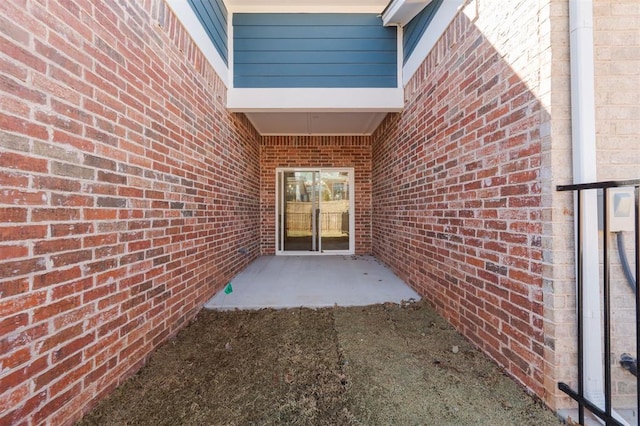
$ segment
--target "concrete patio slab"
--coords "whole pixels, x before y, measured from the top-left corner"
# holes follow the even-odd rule
[[[205,304],[205,308],[219,310],[272,308],[346,306],[361,306],[389,302],[399,303],[410,299],[419,300],[420,296],[400,279],[389,269],[372,256],[264,256],[257,259],[231,281],[233,290],[229,295],[222,290]]]

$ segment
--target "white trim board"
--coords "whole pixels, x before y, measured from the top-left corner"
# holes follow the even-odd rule
[[[227,108],[233,112],[315,112],[324,111],[339,112],[358,111],[362,112],[371,111],[400,112],[404,106],[404,90],[400,88],[230,88],[227,95]]]
[[[424,61],[430,52],[459,11],[464,2],[463,0],[446,0],[441,5],[432,20],[430,24],[405,64],[403,68],[403,85],[406,85]]]
[[[229,71],[225,63],[207,34],[195,13],[186,0],[166,0],[166,3],[178,19],[193,41],[201,51],[206,60],[210,63],[226,87],[229,87]]]

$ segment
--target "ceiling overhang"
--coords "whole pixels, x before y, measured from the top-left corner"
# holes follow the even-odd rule
[[[254,112],[245,114],[260,135],[267,136],[319,135],[328,136],[371,135],[377,128],[386,116],[388,112],[288,112],[284,113],[278,112]]]
[[[302,134],[330,135],[343,134],[371,134],[388,113],[401,111],[404,106],[403,84],[414,72],[453,17],[464,0],[446,0],[436,20],[438,24],[426,41],[421,40],[420,49],[424,54],[412,56],[406,64],[398,62],[399,71],[398,88],[366,89],[369,93],[359,92],[355,89],[314,89],[289,89],[269,89],[261,94],[262,89],[234,89],[232,71],[219,55],[192,9],[185,0],[165,0],[194,40],[227,88],[228,107],[230,111],[245,113],[260,133],[289,135]],[[244,12],[259,13],[377,13],[384,19],[385,25],[405,25],[433,0],[349,0],[222,0],[230,14]],[[339,91],[352,90],[347,96],[341,96]],[[398,45],[401,52],[401,42],[399,38]]]
[[[404,103],[404,91],[402,85],[402,64],[400,56],[398,62],[398,86],[390,88],[233,88],[233,66],[223,66],[213,63],[228,87],[227,96],[227,107],[230,112],[245,113],[260,134],[269,135],[367,135],[373,133],[387,113],[403,111]],[[400,19],[407,20],[409,15],[419,13],[431,0],[364,0],[223,0],[229,14],[240,13],[372,13],[382,16],[383,12],[392,17],[389,25]],[[188,27],[200,27],[189,7],[182,7],[183,0],[168,0],[170,5]],[[206,34],[192,35],[197,40],[206,40]],[[208,52],[206,57],[217,57]],[[401,40],[398,44],[401,53]],[[207,43],[199,43],[209,47]]]
[[[227,107],[231,112],[243,112],[261,135],[371,135],[388,112],[400,112],[404,106],[404,90],[399,88],[229,88],[227,95]]]
[[[227,96],[227,108],[233,112],[358,112],[388,112],[401,111],[404,105],[404,93],[402,88],[229,88]]]

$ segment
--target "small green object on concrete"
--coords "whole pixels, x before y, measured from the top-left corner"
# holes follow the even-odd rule
[[[233,292],[233,290],[231,282],[230,282],[225,286],[224,291],[225,294],[229,294]]]

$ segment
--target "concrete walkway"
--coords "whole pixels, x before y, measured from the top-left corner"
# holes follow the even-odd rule
[[[399,303],[410,299],[419,300],[420,296],[372,256],[264,256],[259,258],[232,280],[233,291],[228,295],[222,290],[205,304],[205,308],[218,310],[303,307],[352,306],[362,306],[387,302]]]

